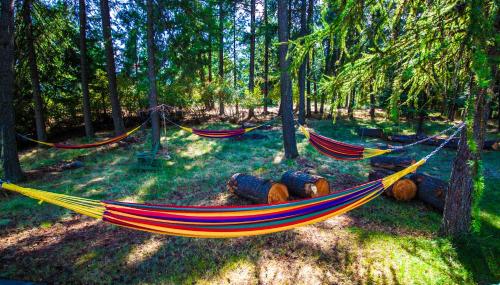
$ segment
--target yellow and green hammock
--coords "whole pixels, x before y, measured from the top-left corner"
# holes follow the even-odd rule
[[[143,123],[127,132],[118,136],[108,139],[92,143],[86,144],[73,144],[55,143],[47,142],[36,140],[20,134],[17,135],[23,138],[23,139],[43,145],[59,149],[83,149],[94,148],[114,143],[121,141],[135,133],[149,121],[149,119]]]

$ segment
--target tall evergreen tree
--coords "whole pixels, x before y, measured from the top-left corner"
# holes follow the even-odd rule
[[[248,88],[250,96],[254,96],[255,72],[255,40],[256,36],[255,33],[256,27],[255,20],[256,4],[256,0],[250,0],[251,9],[250,10],[250,51],[249,74],[249,79]],[[254,115],[254,111],[253,106],[250,106],[248,115],[247,119],[251,119]]]
[[[264,13],[263,11],[264,24],[264,61],[264,103],[263,113],[266,115],[268,112],[269,89],[269,63],[270,41],[269,24],[268,17],[268,0],[264,0]]]
[[[38,140],[43,141],[47,140],[43,102],[41,95],[39,72],[37,64],[37,57],[35,47],[32,21],[31,14],[32,4],[32,0],[25,0],[23,3],[23,16],[24,22],[26,29],[25,33],[27,46],[28,58],[30,73],[33,96],[34,109],[35,113],[35,120],[37,136]]]
[[[89,85],[88,72],[89,72],[87,56],[86,30],[87,28],[87,17],[85,0],[79,0],[79,21],[80,43],[80,64],[81,82],[82,88],[83,106],[83,110],[85,130],[86,135],[89,139],[94,136],[94,131],[92,123],[92,118],[90,105],[89,90]]]
[[[156,77],[155,50],[155,40],[154,23],[153,4],[153,0],[147,0],[146,6],[147,18],[147,41],[148,63],[149,94],[149,106],[150,110],[158,106],[158,95]],[[159,114],[156,110],[151,112],[152,140],[153,148],[159,147],[160,143],[160,125]]]
[[[15,121],[13,101],[14,83],[14,0],[1,0],[0,11],[0,56],[0,85],[0,117],[0,156],[3,161],[3,167],[5,178],[12,181],[22,180],[24,176],[19,162],[16,142]]]
[[[119,98],[117,86],[116,71],[115,63],[113,42],[111,32],[111,26],[109,6],[108,0],[100,0],[100,6],[102,26],[102,30],[104,41],[105,50],[106,56],[106,67],[108,80],[109,96],[111,104],[112,110],[112,116],[114,125],[115,135],[119,135],[125,133],[125,128],[122,116],[122,112]]]
[[[288,4],[286,0],[278,0],[278,26],[279,44],[280,80],[281,104],[282,120],[283,142],[286,158],[293,158],[298,157],[293,116],[293,112],[291,82],[289,67],[290,63],[287,57],[288,50],[289,30],[287,19],[288,9]]]
[[[299,100],[298,111],[299,109],[298,121],[301,125],[305,123],[305,92],[306,84],[305,86],[306,74],[306,58],[304,58],[299,68],[298,78],[299,92]],[[301,0],[300,21],[301,26],[300,31],[300,36],[302,37],[306,36],[307,32],[307,17],[306,13],[307,9],[307,0]]]
[[[224,6],[224,0],[219,0],[219,56],[219,81],[221,85],[224,83]],[[224,100],[222,88],[219,88],[219,115],[224,115],[225,112],[224,107]]]

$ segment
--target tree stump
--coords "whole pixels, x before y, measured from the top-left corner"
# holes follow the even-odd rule
[[[449,187],[447,182],[437,178],[420,173],[415,173],[409,177],[415,182],[418,187],[418,199],[438,210],[442,212],[444,208],[445,199],[448,188]]]
[[[378,156],[370,159],[370,165],[377,168],[389,169],[391,170],[398,171],[406,168],[411,165],[415,163],[415,160],[409,157],[400,157],[382,156]]]
[[[417,194],[417,185],[410,179],[404,178],[395,182],[392,186],[392,193],[394,198],[399,201],[409,201],[413,199]]]
[[[287,186],[290,193],[296,196],[306,198],[317,197],[326,195],[330,194],[330,186],[328,181],[324,178],[320,176],[314,175],[299,171],[287,171],[282,175],[281,182]]]
[[[288,190],[285,185],[253,176],[239,173],[235,173],[227,183],[227,189],[231,192],[241,197],[260,204],[269,204],[283,202],[287,201],[289,196]]]

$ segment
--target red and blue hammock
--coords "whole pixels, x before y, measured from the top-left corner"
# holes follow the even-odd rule
[[[405,175],[415,170],[426,161],[424,159],[399,172],[379,180],[373,181],[339,192],[320,197],[277,204],[272,204],[241,206],[187,206],[144,204],[114,201],[100,201],[60,194],[22,187],[9,183],[2,183],[1,187],[7,190],[14,191],[35,199],[57,205],[91,217],[97,218],[112,224],[137,230],[177,236],[204,238],[226,238],[267,234],[292,229],[297,227],[315,223],[346,212],[369,202],[378,196],[396,181]]]
[[[359,160],[368,158],[384,154],[392,151],[391,149],[381,150],[383,149],[364,148],[366,147],[341,142],[332,139],[318,134],[314,132],[308,130],[303,126],[299,125],[299,128],[308,139],[309,143],[319,152],[327,156],[337,160]]]

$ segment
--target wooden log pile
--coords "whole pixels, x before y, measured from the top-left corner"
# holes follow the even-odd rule
[[[227,188],[230,192],[259,204],[270,204],[288,201],[289,194],[287,187],[283,184],[274,182],[271,180],[266,180],[255,176],[238,173],[235,173],[227,183]]]
[[[384,194],[397,200],[404,201],[408,201],[416,198],[442,212],[444,208],[444,203],[448,186],[447,182],[437,178],[421,173],[414,173],[406,176],[399,180],[386,190]],[[409,166],[415,162],[414,159],[407,157],[401,157],[382,156],[378,157],[375,157],[370,160],[370,165],[374,168],[369,174],[369,181],[381,179],[390,175]]]
[[[270,204],[288,201],[290,195],[300,198],[312,198],[330,194],[330,183],[323,177],[298,171],[287,171],[282,177],[279,183],[253,176],[239,173],[234,174],[229,180],[226,185],[228,190],[232,193],[240,197],[251,201],[255,203],[264,204]]]

